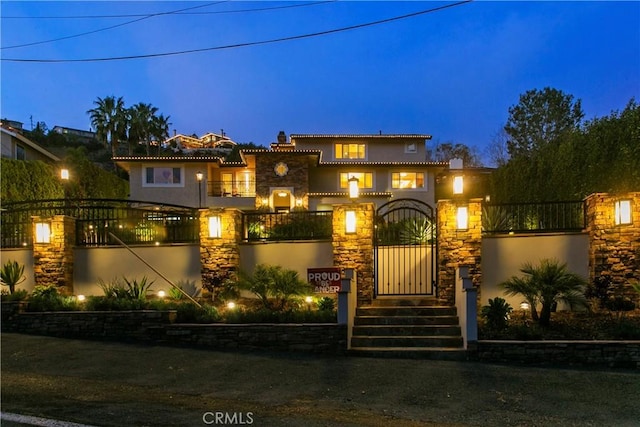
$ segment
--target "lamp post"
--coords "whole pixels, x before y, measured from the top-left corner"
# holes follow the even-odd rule
[[[198,182],[198,188],[199,202],[198,206],[199,208],[202,207],[202,193],[201,189],[203,177],[203,173],[199,171],[196,174],[196,178]]]
[[[69,196],[69,188],[70,173],[68,168],[61,168],[60,171],[60,178],[62,181],[65,204],[67,203],[66,200]]]

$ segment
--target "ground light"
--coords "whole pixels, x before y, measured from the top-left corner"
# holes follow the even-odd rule
[[[235,302],[231,301],[227,303],[227,308],[231,310],[235,309],[236,305]]]

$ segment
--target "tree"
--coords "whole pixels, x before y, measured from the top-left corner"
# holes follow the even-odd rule
[[[169,134],[169,129],[170,125],[169,120],[170,116],[165,116],[161,114],[152,118],[152,123],[150,135],[151,139],[156,142],[158,149],[158,155],[160,151],[160,145],[164,140],[168,138]]]
[[[154,125],[155,114],[157,113],[158,109],[150,104],[146,104],[141,102],[141,103],[136,104],[127,110],[129,118],[129,153],[132,154],[132,145],[136,147],[139,143],[143,142],[145,146],[147,155],[150,155],[150,149],[151,135]]]
[[[578,130],[584,116],[580,100],[574,100],[573,96],[566,94],[559,90],[547,87],[540,91],[535,89],[526,92],[520,96],[518,104],[509,108],[509,116],[504,129],[508,136],[507,148],[510,156],[528,156],[539,150],[546,145],[555,141],[564,133]]]
[[[462,159],[464,167],[471,166],[481,166],[482,164],[481,160],[474,147],[470,147],[461,143],[446,142],[444,143],[438,143],[435,148],[434,152],[430,153],[431,160],[438,162],[447,162],[455,158]]]
[[[104,98],[98,97],[94,104],[96,107],[87,111],[90,116],[92,125],[96,131],[99,140],[107,147],[111,146],[112,157],[116,156],[117,150],[120,140],[126,139],[127,121],[127,114],[122,97],[108,96]]]
[[[538,321],[541,326],[549,326],[551,314],[554,305],[561,301],[567,303],[571,308],[578,307],[588,307],[588,303],[584,293],[586,288],[586,281],[578,275],[567,271],[567,265],[552,259],[542,259],[538,267],[530,263],[525,263],[520,271],[526,275],[522,278],[514,276],[508,280],[498,285],[504,289],[506,294],[511,296],[522,295],[529,302],[533,319]],[[538,316],[536,308],[537,304],[542,305]]]

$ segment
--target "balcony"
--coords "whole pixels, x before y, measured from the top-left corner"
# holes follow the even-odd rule
[[[207,195],[210,197],[248,197],[255,198],[256,194],[256,189],[255,180],[250,180],[239,182],[217,181],[207,181]]]

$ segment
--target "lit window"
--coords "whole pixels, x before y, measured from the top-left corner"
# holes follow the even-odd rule
[[[365,144],[349,143],[335,143],[335,159],[366,159],[366,153]]]
[[[358,187],[361,189],[373,189],[372,179],[373,181],[373,174],[369,172],[364,173],[356,172],[349,172],[345,173],[340,173],[340,189],[349,189],[349,180],[352,176],[358,179]]]
[[[615,208],[615,225],[628,225],[632,223],[631,204],[631,200],[620,200],[616,201],[614,206]]]
[[[395,173],[392,173],[392,188],[397,189],[420,189],[424,188],[424,173],[420,172],[399,172]]]
[[[180,167],[144,167],[143,170],[144,175],[143,178],[143,186],[157,186],[161,187],[174,186],[183,186],[183,169]]]

